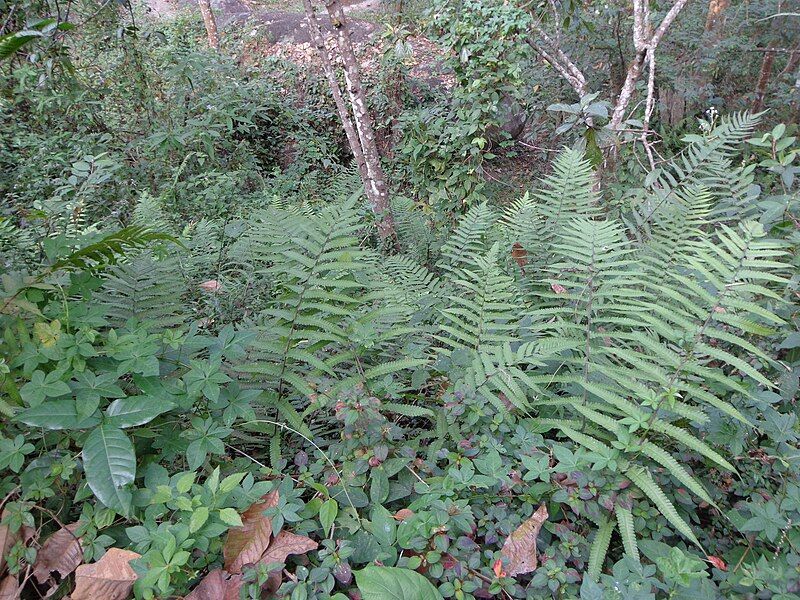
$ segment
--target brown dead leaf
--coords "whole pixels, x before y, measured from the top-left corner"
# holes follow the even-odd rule
[[[229,529],[223,550],[224,568],[229,573],[240,573],[244,565],[257,563],[268,547],[272,534],[271,519],[263,514],[265,510],[277,506],[279,496],[276,490],[265,495],[261,501],[250,506],[241,516],[243,525]]]
[[[405,521],[411,518],[415,514],[412,510],[407,508],[403,508],[398,510],[393,516],[394,519],[400,521]]]
[[[130,551],[111,547],[98,562],[77,567],[75,574],[75,589],[71,596],[71,600],[125,600],[130,595],[137,576],[128,562],[141,556],[140,554]]]
[[[57,572],[62,580],[74,571],[83,562],[83,553],[79,539],[73,534],[80,524],[74,523],[58,530],[47,539],[37,555],[33,573],[39,583],[43,584],[49,580],[52,572]]]
[[[12,575],[8,575],[0,581],[0,600],[19,600],[21,592],[17,577]]]
[[[242,576],[238,574],[231,574],[221,569],[217,569],[207,574],[197,587],[184,599],[187,600],[239,600],[240,589],[242,586]]]
[[[546,506],[542,504],[533,515],[515,530],[506,540],[501,551],[501,555],[507,562],[505,572],[505,576],[513,576],[533,572],[537,567],[537,554],[536,539],[542,525],[549,516]]]
[[[199,288],[206,292],[215,293],[222,291],[222,285],[219,281],[215,280],[209,280],[199,284]]]
[[[277,563],[284,563],[289,555],[304,554],[317,548],[319,544],[307,537],[298,535],[285,531],[281,531],[275,538],[261,557],[259,562],[264,564]]]
[[[299,554],[303,554],[317,548],[319,544],[307,537],[294,534],[282,530],[275,538],[262,556],[259,562],[265,565],[273,563],[284,563],[289,555]],[[282,582],[281,570],[270,572],[267,588],[272,591],[277,591]]]
[[[6,566],[6,557],[11,548],[12,548],[18,539],[18,535],[10,531],[9,527],[5,525],[0,525],[0,575],[5,572]]]
[[[528,263],[527,256],[527,251],[519,242],[515,242],[512,247],[511,255],[520,268],[523,275],[526,275],[525,267]]]
[[[15,544],[21,540],[26,544],[34,536],[34,530],[27,526],[23,526],[19,531],[14,532],[6,525],[0,525],[0,576],[6,571],[6,564],[5,559],[8,553]],[[8,511],[3,511],[0,515],[0,520],[6,517]]]

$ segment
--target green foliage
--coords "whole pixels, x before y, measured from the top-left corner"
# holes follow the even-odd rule
[[[70,593],[74,577],[62,574],[45,583],[28,577],[66,524],[81,542],[82,561],[98,562],[111,547],[135,551],[135,598],[184,597],[206,585],[232,586],[229,596],[288,598],[510,598],[795,597],[800,533],[797,396],[799,380],[797,138],[793,125],[756,133],[762,117],[743,112],[666,130],[656,171],[642,172],[629,145],[621,148],[617,173],[598,173],[606,106],[591,93],[576,104],[553,104],[563,134],[580,133],[582,140],[532,166],[545,174],[527,190],[511,182],[508,203],[487,197],[485,160],[512,158],[505,127],[511,114],[550,104],[558,86],[524,43],[539,8],[515,3],[446,1],[429,7],[425,30],[440,47],[454,87],[419,93],[408,53],[425,44],[397,25],[401,45],[385,55],[370,102],[384,126],[378,134],[393,158],[393,183],[415,199],[392,194],[399,246],[391,255],[378,249],[356,166],[349,164],[337,116],[320,75],[272,58],[253,70],[229,57],[241,39],[225,38],[223,53],[207,52],[198,20],[133,26],[121,10],[75,6],[81,28],[65,37],[52,28],[5,59],[0,125],[2,284],[0,319],[0,486],[3,571],[25,582],[25,594]],[[566,49],[579,45],[595,65],[615,62],[625,40],[607,31],[628,18],[619,6],[575,5],[556,26]],[[519,528],[546,510],[528,572],[507,575]],[[658,59],[659,98],[667,102],[676,67],[666,39]],[[246,530],[251,555],[241,570],[231,565],[232,540]],[[23,2],[8,22],[12,32],[43,7]],[[591,90],[605,86],[605,67],[590,72]]]
[[[365,600],[373,599],[422,600],[439,600],[441,596],[430,583],[427,579],[414,571],[389,567],[369,566],[355,573],[357,584]]]

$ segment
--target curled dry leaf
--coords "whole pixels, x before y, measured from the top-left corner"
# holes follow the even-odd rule
[[[223,550],[225,570],[230,573],[240,573],[243,567],[248,564],[256,564],[267,549],[272,535],[272,526],[270,518],[262,514],[265,510],[277,506],[279,496],[277,490],[265,495],[260,502],[253,504],[241,515],[243,526],[229,529]]]
[[[727,571],[728,568],[726,563],[721,558],[712,555],[708,555],[707,560],[715,567],[723,571]]]
[[[137,576],[128,562],[142,555],[131,551],[111,547],[97,563],[78,566],[75,576],[75,588],[71,596],[71,600],[125,600],[130,594]]]
[[[222,288],[222,284],[216,280],[209,280],[199,284],[200,289],[207,292],[214,293],[220,292]]]
[[[259,561],[264,564],[277,563],[284,563],[289,555],[304,554],[317,548],[319,544],[307,537],[298,535],[285,531],[281,531],[275,538],[261,557]]]
[[[505,576],[513,576],[533,572],[537,567],[537,554],[536,539],[542,525],[549,516],[546,506],[542,504],[531,517],[519,526],[506,540],[501,551],[501,555],[507,562],[505,572]]]
[[[523,275],[526,275],[525,267],[528,263],[527,258],[527,251],[519,242],[515,242],[512,247],[511,255],[520,268]]]
[[[242,576],[239,574],[231,574],[221,569],[217,569],[207,574],[197,587],[184,599],[187,600],[239,600],[240,596],[240,590],[242,586]]]
[[[406,508],[404,508],[397,511],[393,516],[393,518],[399,521],[405,521],[411,518],[414,514],[413,510]]]
[[[79,540],[74,534],[78,527],[79,523],[73,523],[58,530],[47,539],[37,555],[33,573],[39,583],[43,584],[51,578],[51,573],[57,572],[62,580],[74,571],[83,562],[83,551]]]

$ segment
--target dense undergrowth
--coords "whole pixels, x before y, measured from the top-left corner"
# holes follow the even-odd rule
[[[471,141],[499,125],[491,104],[506,92],[522,103],[530,89],[501,87],[526,80],[523,69],[469,90],[487,64],[525,61],[495,40],[463,45],[464,27],[489,28],[481,11],[447,29],[456,17],[444,11],[432,19],[445,47],[489,55],[455,71],[463,80],[446,110],[413,97],[401,117],[389,98],[394,79],[374,77],[382,124],[399,123],[398,151],[390,155],[398,249],[381,248],[323,80],[290,64],[252,70],[198,47],[196,23],[180,20],[158,29],[133,29],[128,16],[108,10],[77,34],[41,47],[41,56],[3,62],[0,247],[2,260],[0,394],[1,596],[172,598],[457,598],[795,598],[800,591],[800,495],[797,412],[800,342],[796,126],[764,125],[766,116],[737,111],[677,127],[656,170],[643,168],[630,144],[619,153],[616,172],[600,175],[580,124],[588,105],[601,121],[603,104],[560,105],[576,144],[549,153],[542,175],[504,203],[495,201],[479,166],[514,144]]]

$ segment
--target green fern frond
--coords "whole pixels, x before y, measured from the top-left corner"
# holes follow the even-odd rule
[[[636,539],[635,527],[632,513],[629,509],[625,508],[618,503],[614,508],[617,521],[618,529],[622,539],[624,549],[627,555],[637,562],[640,562],[640,556]]]
[[[594,581],[598,581],[607,554],[615,523],[611,520],[605,520],[600,525],[596,533],[591,546],[587,571],[587,576]]]
[[[691,528],[682,517],[681,518],[674,506],[653,479],[651,475],[639,466],[633,466],[626,473],[629,479],[653,502],[660,512],[675,529],[702,550],[702,546],[694,534]]]

